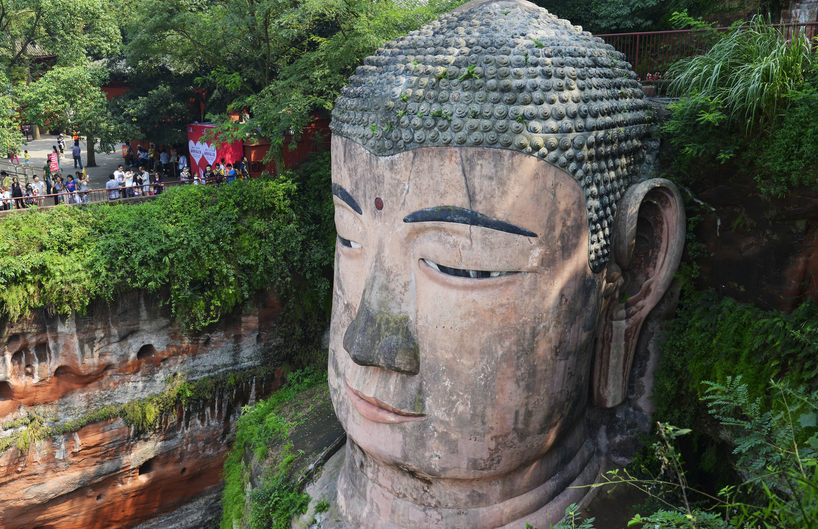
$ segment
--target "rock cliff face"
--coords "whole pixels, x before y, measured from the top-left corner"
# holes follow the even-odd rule
[[[723,294],[768,310],[773,309],[791,311],[806,299],[818,297],[818,276],[814,275],[818,267],[818,194],[808,189],[797,189],[786,198],[769,200],[762,197],[751,183],[739,175],[728,185],[720,185],[711,181],[703,181],[693,189],[704,205],[699,210],[702,222],[696,227],[695,236],[706,246],[706,252],[697,260],[701,265],[700,288],[712,288]]]
[[[0,370],[0,441],[13,436],[31,439],[23,451],[12,445],[0,455],[0,526],[6,529],[131,527],[177,507],[197,496],[216,497],[227,444],[226,439],[242,406],[279,387],[283,380],[282,369],[269,369],[273,363],[274,330],[281,307],[274,293],[259,295],[245,310],[228,316],[202,334],[188,334],[174,324],[157,297],[135,292],[120,296],[113,304],[94,304],[86,315],[53,316],[41,311],[28,318],[0,324],[0,347],[4,347]],[[104,410],[137,408],[148,397],[166,394],[168,386],[179,380],[202,381],[218,378],[231,381],[209,391],[208,398],[182,406],[158,419],[158,427],[142,432]],[[58,435],[37,435],[40,423],[31,419],[38,416]]]

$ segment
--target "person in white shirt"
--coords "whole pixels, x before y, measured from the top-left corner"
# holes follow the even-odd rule
[[[32,185],[33,189],[38,197],[42,197],[45,193],[46,189],[45,188],[45,183],[39,180],[39,176],[35,176],[34,181]],[[37,200],[38,205],[43,205],[41,200]]]
[[[8,187],[2,187],[0,194],[0,210],[11,210],[11,193]]]
[[[124,175],[124,181],[123,186],[129,189],[125,190],[125,197],[133,197],[133,190],[131,189],[133,186],[133,171],[127,171]]]
[[[124,185],[125,178],[125,174],[123,165],[119,165],[113,174],[117,183],[121,185]]]
[[[180,173],[184,168],[188,166],[187,160],[186,156],[183,154],[179,157],[178,166]]]

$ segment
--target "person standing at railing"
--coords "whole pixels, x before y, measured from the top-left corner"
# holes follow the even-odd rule
[[[35,205],[36,199],[36,191],[32,187],[30,183],[25,186],[25,195],[24,206],[27,208]]]
[[[125,174],[123,166],[119,165],[117,169],[113,174],[118,188],[123,188],[125,185]],[[118,193],[116,198],[120,198],[120,194]]]
[[[145,166],[140,169],[141,174],[140,178],[143,184],[142,191],[143,196],[147,196],[151,193],[150,182],[150,174]]]
[[[163,191],[164,185],[161,173],[157,172],[153,174],[154,191],[154,195],[160,195]]]
[[[142,196],[145,194],[142,187],[143,179],[140,173],[136,172],[137,173],[133,173],[132,188],[129,189],[131,196],[136,197]]]
[[[0,207],[4,210],[11,210],[11,193],[8,187],[3,186],[0,189]]]
[[[187,169],[188,168],[184,168],[181,172],[179,176],[180,182],[182,185],[189,184],[190,182],[190,174]]]
[[[11,188],[11,196],[14,200],[14,202],[16,209],[23,209],[22,198],[24,195],[23,189],[17,177],[14,177],[12,181]],[[7,176],[7,172],[3,171],[0,174],[0,175]]]
[[[38,196],[43,197],[46,193],[45,183],[39,180],[39,176],[34,176],[33,188],[36,192]],[[41,198],[37,201],[37,205],[43,205],[43,199]]]
[[[213,183],[215,176],[214,172],[212,171],[212,167],[209,163],[205,169],[202,175],[201,183],[204,184]]]
[[[122,198],[129,198],[133,196],[133,190],[132,188],[134,184],[133,180],[134,174],[131,170],[124,172],[124,181],[123,185],[125,189],[122,194]]]
[[[64,194],[65,188],[62,177],[59,175],[57,175],[54,180],[53,189],[52,188],[53,193],[57,195],[56,200],[56,204],[64,203],[65,199]]]
[[[238,169],[240,173],[241,180],[247,180],[250,176],[249,171],[250,167],[249,162],[246,156],[243,156],[241,160],[238,165]]]
[[[116,177],[114,174],[110,174],[108,182],[106,182],[106,189],[108,189],[108,196],[109,200],[115,200],[120,198],[119,189],[119,185]]]
[[[66,203],[71,204],[78,203],[76,192],[76,183],[73,176],[69,174],[67,177],[67,180],[65,184],[66,195]]]
[[[77,178],[78,203],[80,202],[84,203],[88,203],[89,199],[89,179],[87,174],[84,169],[83,172],[76,172]]]

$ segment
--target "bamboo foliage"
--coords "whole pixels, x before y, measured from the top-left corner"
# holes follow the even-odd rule
[[[805,70],[812,64],[813,59],[810,40],[802,29],[793,28],[791,35],[784,34],[783,29],[773,26],[769,18],[756,16],[746,26],[737,26],[715,44],[708,53],[680,60],[670,68],[669,75],[673,80],[670,86],[670,94],[683,96],[695,93],[721,103],[729,122],[744,121],[745,133],[772,122],[779,112],[787,93],[803,80]]]

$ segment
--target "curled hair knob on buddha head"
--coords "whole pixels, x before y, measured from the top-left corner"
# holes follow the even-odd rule
[[[613,224],[613,209],[603,207],[603,203],[615,203],[622,196],[619,192],[640,181],[648,131],[647,105],[636,77],[624,55],[600,39],[530,3],[517,0],[493,0],[466,4],[429,25],[384,45],[364,61],[336,101],[331,127],[334,134],[354,140],[378,156],[387,156],[422,147],[451,146],[489,147],[513,150],[536,156],[572,173],[581,186],[585,185],[580,171],[584,160],[604,161],[617,166],[616,185],[597,189],[594,201],[587,203],[596,217]],[[600,272],[609,260],[609,242],[604,233],[589,248],[589,264],[594,272]],[[391,142],[377,141],[388,132]],[[363,120],[369,125],[362,131],[359,123]],[[438,133],[417,133],[437,129]],[[595,232],[589,222],[589,234]]]

